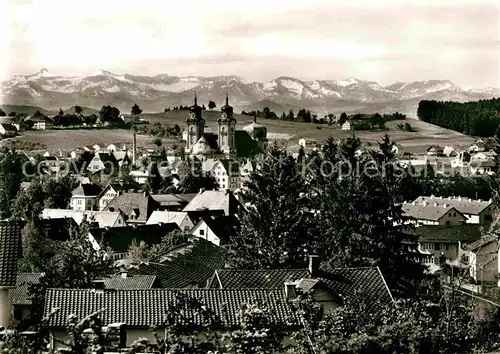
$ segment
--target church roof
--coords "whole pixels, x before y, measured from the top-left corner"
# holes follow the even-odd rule
[[[243,130],[235,130],[235,139],[236,149],[238,157],[252,157],[262,152],[256,141],[252,139],[248,132]]]
[[[192,149],[192,153],[195,154],[210,154],[216,152],[217,149],[217,145],[213,146],[213,145],[209,143],[205,135],[203,135],[194,145]]]

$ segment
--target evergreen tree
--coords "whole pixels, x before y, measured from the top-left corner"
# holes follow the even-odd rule
[[[11,215],[13,202],[20,188],[21,183],[23,179],[23,162],[20,156],[16,151],[4,149],[0,153],[0,219],[9,218]]]
[[[212,109],[216,108],[216,105],[214,101],[209,101],[208,106],[209,110],[214,110]]]
[[[6,114],[1,108],[0,110],[0,117],[5,117],[6,115]]]
[[[307,255],[311,252],[312,236],[310,230],[311,214],[307,211],[308,205],[308,199],[302,194],[305,190],[304,181],[293,158],[275,144],[269,150],[267,156],[258,169],[249,175],[249,181],[245,182],[241,196],[241,200],[246,209],[240,212],[241,228],[240,236],[234,237],[230,250],[232,267],[257,269],[266,268],[287,268],[301,267],[306,264]]]
[[[80,114],[84,111],[83,110],[80,106],[76,105],[74,109],[76,114]]]
[[[143,112],[142,111],[137,104],[134,104],[131,110],[131,114],[134,115],[139,115]]]

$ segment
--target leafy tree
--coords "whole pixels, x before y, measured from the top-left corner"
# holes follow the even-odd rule
[[[120,121],[120,111],[116,107],[108,106],[103,106],[100,111],[99,114],[100,120],[103,124],[105,122],[109,122],[111,123]]]
[[[12,111],[10,112],[9,112],[8,116],[11,117],[16,117],[17,113],[13,111]]]
[[[6,115],[6,114],[0,107],[0,117],[5,117]]]
[[[77,114],[81,114],[83,111],[83,110],[80,106],[76,105],[74,109],[75,109],[75,113]]]
[[[312,250],[311,220],[313,215],[307,211],[309,200],[304,195],[305,187],[303,178],[293,158],[277,145],[273,145],[269,150],[267,156],[258,170],[251,173],[248,181],[244,183],[241,199],[242,203],[247,206],[245,210],[242,209],[239,217],[241,221],[241,235],[233,239],[230,251],[230,260],[233,267],[254,269],[259,268],[292,268],[304,266],[307,258],[307,254]]]
[[[340,125],[344,124],[348,119],[348,117],[346,113],[344,112],[343,111],[339,118],[338,123]]]
[[[138,244],[134,239],[127,252],[127,259],[133,262],[138,263],[142,261],[160,261],[161,257],[170,251],[170,250],[187,242],[192,235],[191,234],[178,231],[174,231],[162,237],[159,243],[152,245],[148,245],[142,241]]]
[[[137,104],[134,104],[131,110],[131,114],[134,115],[139,115],[143,112],[142,111]]]
[[[154,145],[158,146],[158,147],[162,146],[162,139],[158,137],[153,140]]]
[[[3,149],[0,153],[0,218],[2,219],[9,218],[11,215],[13,202],[20,188],[21,183],[23,180],[23,161],[19,153],[13,150]]]
[[[148,249],[149,251],[148,245],[143,241],[142,240],[139,244],[134,238],[131,243],[127,252],[126,258],[131,262],[135,263],[139,263],[142,261],[146,261],[150,259]]]
[[[208,106],[209,110],[214,110],[212,109],[216,108],[216,105],[214,101],[209,101]]]
[[[201,189],[211,190],[215,190],[219,187],[214,177],[207,173],[202,170],[201,162],[195,157],[184,160],[182,164],[179,168],[179,176],[180,180],[177,189],[177,193],[197,193]]]

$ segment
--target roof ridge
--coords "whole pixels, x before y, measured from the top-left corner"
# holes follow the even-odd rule
[[[307,270],[308,272],[308,268],[283,268],[263,269],[240,269],[224,268],[220,268],[222,269],[217,269],[217,271],[235,271],[240,272],[251,271],[255,272],[258,271],[262,272],[269,271],[290,270]]]
[[[262,287],[260,288],[237,288],[239,289],[231,288],[174,288],[168,288],[130,289],[105,289],[108,290],[112,290],[113,292],[132,291],[153,291],[157,292],[166,291],[173,292],[177,291],[190,292],[201,292],[199,291],[208,292],[238,292],[261,291],[285,291],[281,287],[277,288],[268,288]],[[65,291],[77,291],[84,292],[93,291],[96,289],[90,288],[49,288],[46,290]],[[101,280],[106,280],[105,278]]]

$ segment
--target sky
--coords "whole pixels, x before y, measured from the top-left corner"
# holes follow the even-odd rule
[[[500,87],[500,2],[487,0],[343,0],[181,0],[1,0],[0,5],[2,16],[0,23],[0,76],[5,79],[15,74],[29,74],[44,68],[59,75],[85,75],[103,69],[118,73],[145,75],[167,74],[176,76],[195,75],[207,76],[238,75],[250,81],[267,81],[279,76],[293,76],[304,80],[321,79],[337,80],[354,77],[365,80],[373,80],[385,85],[398,81],[448,79],[462,87]]]

